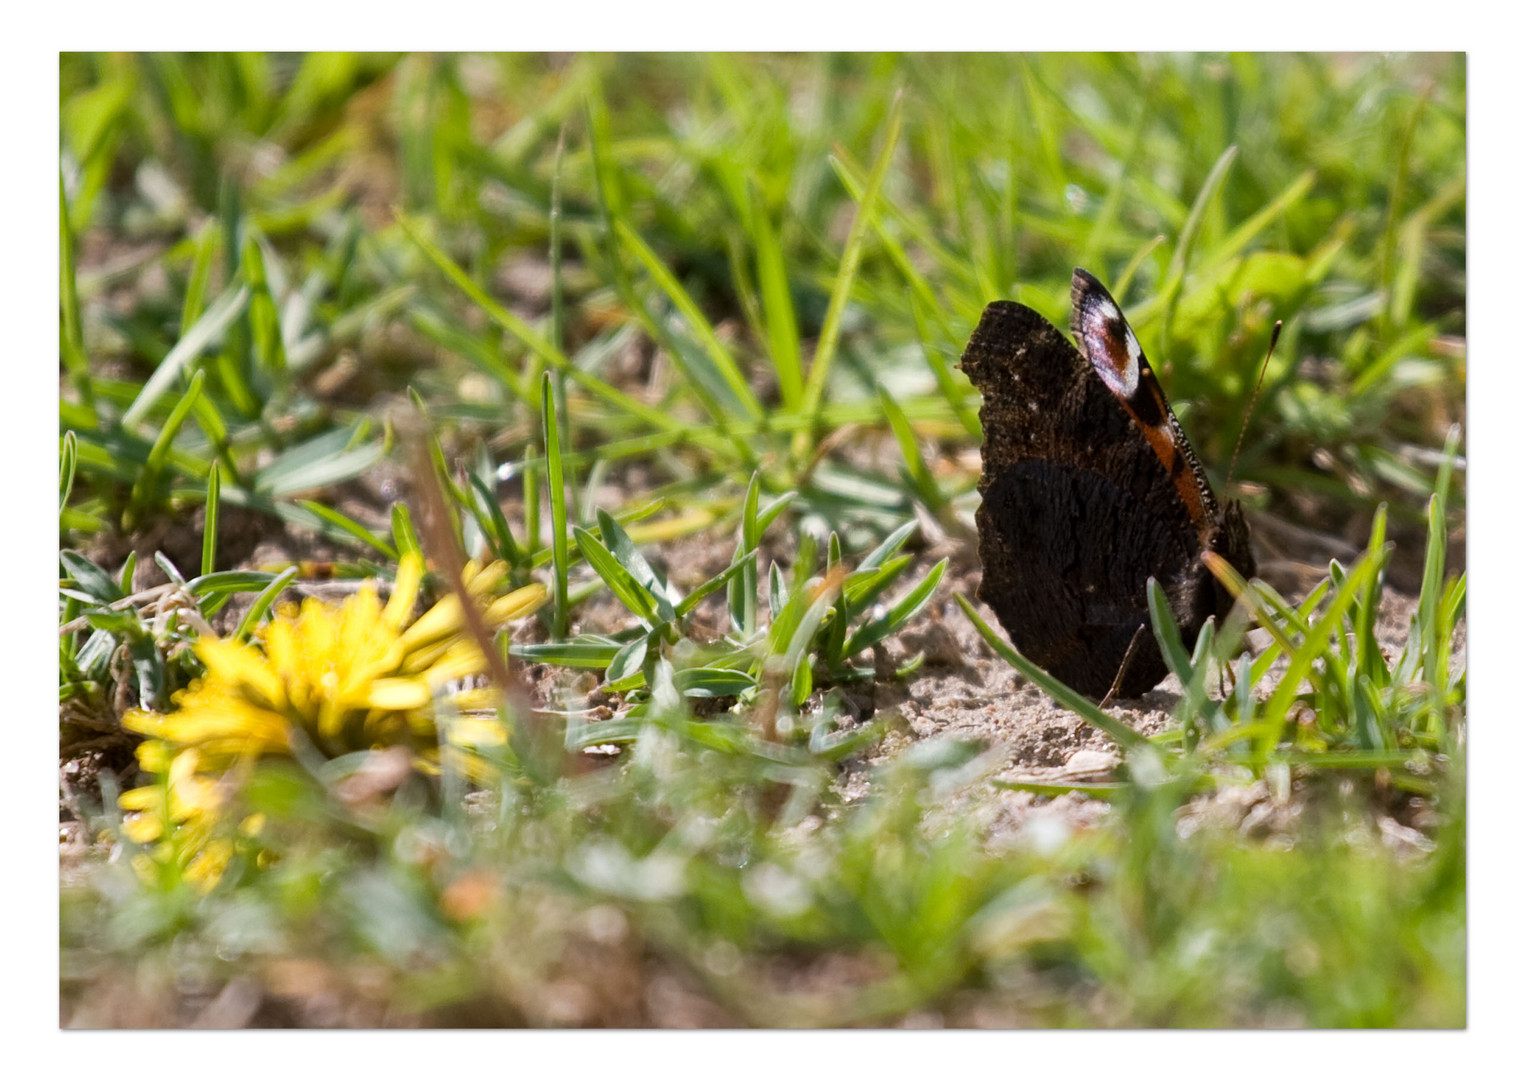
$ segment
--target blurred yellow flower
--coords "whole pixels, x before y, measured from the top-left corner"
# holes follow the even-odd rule
[[[207,889],[214,885],[234,851],[231,839],[214,836],[226,809],[254,764],[266,755],[290,755],[310,747],[328,759],[352,752],[403,746],[411,750],[415,767],[429,773],[439,772],[442,743],[452,752],[452,764],[476,781],[493,775],[473,750],[504,744],[508,736],[497,716],[465,719],[458,714],[466,699],[478,705],[482,691],[450,694],[452,684],[486,670],[486,659],[464,629],[459,599],[451,593],[410,624],[424,569],[418,556],[402,558],[392,594],[384,609],[371,582],[336,606],[313,599],[282,605],[250,644],[204,636],[194,648],[207,673],[175,696],[176,710],[165,715],[137,709],[124,718],[125,726],[149,737],[137,750],[140,766],[160,781],[122,794],[126,835],[142,844],[155,844],[152,861],[179,865],[188,879]],[[465,586],[491,629],[534,613],[546,600],[545,586],[533,584],[488,601],[489,593],[505,572],[502,561],[483,567],[473,562],[463,572]],[[461,699],[438,726],[434,706],[440,697]],[[245,835],[258,831],[259,821],[242,822]]]

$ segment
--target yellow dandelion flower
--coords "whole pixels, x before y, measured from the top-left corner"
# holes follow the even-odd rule
[[[124,831],[136,842],[153,845],[151,862],[175,862],[187,878],[205,889],[216,883],[235,851],[232,839],[213,835],[244,778],[261,758],[311,747],[327,757],[401,745],[413,751],[416,769],[437,773],[442,741],[472,779],[485,780],[492,772],[472,751],[502,745],[508,737],[497,718],[466,721],[457,716],[462,702],[437,724],[434,704],[451,683],[485,672],[486,662],[475,642],[465,635],[460,603],[452,593],[409,624],[423,574],[422,561],[411,555],[402,558],[391,597],[384,609],[371,583],[337,605],[310,598],[280,607],[249,644],[208,636],[194,646],[207,673],[175,696],[176,711],[163,715],[139,709],[125,716],[124,725],[148,737],[138,750],[140,766],[160,782],[123,793],[119,801],[128,814]],[[491,628],[531,615],[546,601],[546,587],[535,583],[484,603],[506,570],[501,561],[483,567],[472,562],[462,580]],[[260,822],[253,816],[240,825],[245,839],[258,834]],[[481,704],[482,692],[468,691],[472,705]]]

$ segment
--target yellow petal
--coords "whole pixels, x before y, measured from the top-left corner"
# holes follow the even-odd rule
[[[450,650],[455,643],[454,639],[446,638],[439,641],[418,647],[404,655],[394,669],[404,674],[417,674],[429,668]]]
[[[497,627],[509,622],[528,616],[543,606],[547,599],[547,589],[543,584],[533,583],[499,598],[489,605],[484,614],[486,623],[492,627]]]
[[[288,618],[277,618],[267,625],[264,636],[265,651],[270,667],[276,671],[292,671],[301,667],[298,647],[294,634],[294,622]]]
[[[352,664],[369,661],[386,648],[385,643],[378,641],[378,632],[385,630],[381,622],[381,607],[376,595],[374,584],[368,584],[342,604],[338,645],[341,656],[349,659]]]
[[[170,764],[169,773],[169,782],[172,788],[178,784],[184,782],[195,774],[200,764],[200,755],[198,749],[190,748],[182,751],[176,755]]]
[[[401,635],[401,639],[410,650],[432,642],[446,635],[459,632],[462,624],[460,605],[457,595],[453,593],[444,597],[416,621]]]
[[[159,818],[149,813],[133,813],[123,819],[123,833],[136,844],[145,845],[157,840],[164,832]]]
[[[473,783],[482,786],[492,785],[498,779],[498,769],[489,762],[471,751],[457,746],[448,746],[445,751],[452,769]]]
[[[507,564],[502,560],[496,560],[487,566],[479,570],[474,561],[469,563],[462,574],[469,596],[480,597],[490,591],[504,576],[507,570]]]
[[[233,844],[224,838],[209,843],[191,859],[185,870],[185,876],[200,892],[207,893],[217,884],[233,854]]]
[[[423,708],[429,704],[432,696],[429,687],[423,680],[408,678],[382,678],[371,683],[365,702],[368,707],[386,710],[405,711]]]
[[[172,754],[170,747],[161,740],[152,739],[139,744],[135,752],[139,765],[147,773],[161,773],[167,770]],[[123,724],[126,725],[126,717]],[[133,728],[141,731],[141,728]]]
[[[249,837],[257,836],[263,830],[266,820],[266,815],[261,812],[247,816],[240,825],[240,832]]]
[[[486,670],[486,662],[481,652],[472,641],[460,640],[453,644],[444,655],[421,673],[432,688],[437,689],[454,680],[481,673]]]
[[[222,682],[245,688],[264,700],[263,704],[278,711],[285,706],[285,694],[281,679],[261,654],[251,646],[213,637],[202,637],[195,646],[196,655],[207,665],[209,674]]]
[[[383,622],[396,631],[401,629],[414,608],[423,574],[422,560],[415,554],[411,552],[404,555],[400,561],[391,597],[382,616]]]
[[[508,740],[508,734],[503,724],[495,718],[475,717],[463,717],[452,722],[449,727],[448,738],[454,744],[470,747],[488,747],[505,745]]]
[[[118,802],[122,809],[130,811],[148,811],[158,806],[162,798],[162,789],[156,785],[149,785],[128,790],[123,792],[119,795]]]
[[[483,686],[460,691],[450,697],[450,703],[457,710],[463,712],[478,710],[491,710],[496,706],[499,695],[497,688],[492,686]]]
[[[125,728],[138,733],[151,736],[156,734],[163,720],[162,715],[147,710],[134,708],[130,710],[122,716],[122,723]],[[140,752],[142,746],[147,744],[140,744]]]
[[[337,655],[336,645],[339,637],[336,609],[314,598],[308,598],[303,601],[297,629],[302,655],[303,666],[311,673],[320,672],[333,663]]]

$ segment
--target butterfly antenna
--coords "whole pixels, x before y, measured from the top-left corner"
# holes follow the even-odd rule
[[[1231,488],[1231,483],[1251,415],[1261,391],[1266,372],[1272,355],[1281,334],[1282,320],[1275,322],[1264,363],[1261,368],[1256,386],[1246,408],[1226,478],[1225,491],[1228,498]]]

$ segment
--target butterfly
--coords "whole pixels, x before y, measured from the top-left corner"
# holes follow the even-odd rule
[[[1080,351],[1038,312],[1011,301],[989,303],[963,354],[960,366],[983,396],[980,418],[984,438],[977,518],[978,551],[983,570],[977,596],[993,610],[1015,648],[1052,675],[1090,697],[1136,697],[1157,685],[1168,670],[1150,633],[1146,582],[1155,577],[1164,591],[1183,642],[1190,650],[1209,616],[1223,620],[1233,600],[1203,564],[1201,554],[1212,550],[1248,579],[1257,569],[1243,512],[1234,499],[1220,506],[1121,308],[1096,278],[1079,268],[1073,272],[1071,329]]]

